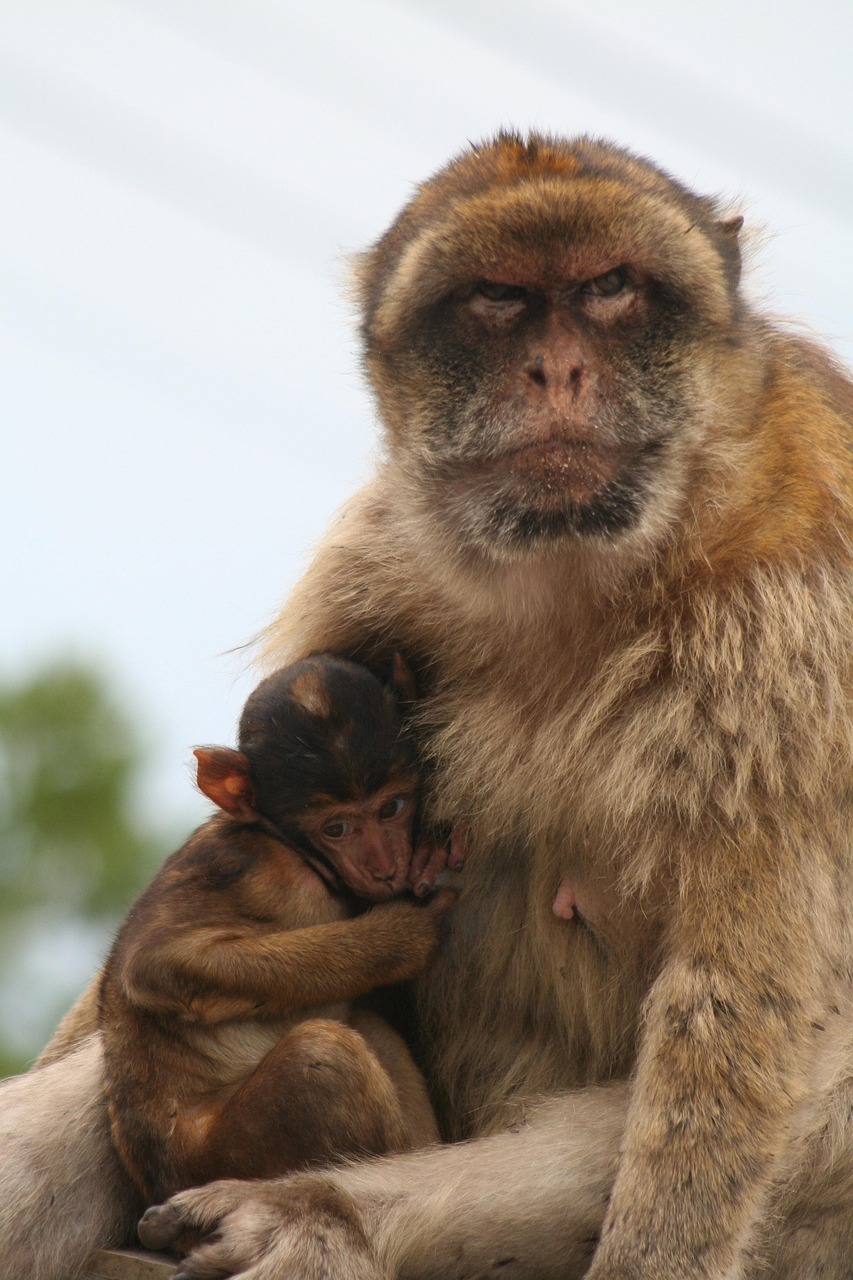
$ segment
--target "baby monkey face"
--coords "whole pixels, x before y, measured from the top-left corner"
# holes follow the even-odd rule
[[[414,779],[406,777],[393,780],[362,800],[313,804],[299,822],[308,846],[322,856],[316,859],[306,854],[316,870],[337,888],[342,884],[358,897],[376,901],[384,900],[402,892],[407,886],[413,848],[414,821],[417,808],[417,785]]]

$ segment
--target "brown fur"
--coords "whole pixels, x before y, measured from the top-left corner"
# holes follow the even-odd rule
[[[349,1002],[383,985],[414,977],[431,961],[437,948],[439,918],[454,900],[451,890],[440,891],[430,903],[387,902],[405,889],[412,861],[417,774],[415,753],[397,714],[395,693],[356,664],[319,656],[265,679],[249,700],[240,722],[240,748],[197,748],[199,788],[224,811],[209,820],[167,862],[128,914],[102,971],[99,1004],[110,1125],[114,1146],[145,1204],[218,1177],[267,1177],[328,1162],[345,1154],[398,1152],[439,1138],[423,1080],[399,1037],[376,1016],[351,1010]],[[91,1015],[88,992],[60,1029],[55,1057]],[[385,904],[358,913],[357,896]],[[315,857],[336,891],[309,865]]]
[[[467,1143],[255,1188],[227,1183],[183,1194],[149,1224],[165,1240],[189,1222],[218,1230],[204,1263],[270,1280],[296,1260],[305,1276],[346,1276],[350,1253],[369,1277],[580,1276],[603,1280],[845,1279],[853,1246],[853,1193],[850,833],[853,452],[851,387],[825,354],[750,311],[738,292],[737,222],[641,160],[600,143],[508,138],[473,149],[424,186],[359,268],[367,362],[387,429],[387,455],[374,482],[352,502],[266,642],[269,661],[326,648],[375,658],[398,646],[417,661],[422,681],[421,740],[432,764],[434,816],[468,818],[470,854],[446,952],[417,988],[430,1050],[430,1076],[449,1132]],[[514,541],[496,518],[488,463],[508,442],[541,430],[536,387],[498,333],[463,360],[454,328],[477,281],[591,280],[629,261],[688,300],[680,324],[641,286],[636,325],[547,330],[548,358],[574,342],[586,408],[566,408],[555,429],[594,430],[623,461],[648,433],[675,428],[650,469],[634,520],[617,530]],[[551,905],[564,885],[578,885],[590,919],[557,919]],[[333,1211],[305,1212],[305,1191],[332,1183],[347,1199]],[[545,467],[537,501],[561,479]],[[326,1252],[320,1263],[307,1244],[321,1236]]]
[[[378,1019],[354,1021],[347,1002],[383,984],[411,977],[430,961],[437,945],[436,915],[445,904],[395,900],[352,919],[352,901],[333,894],[297,853],[279,842],[222,814],[206,823],[166,865],[134,907],[105,966],[99,1001],[113,1142],[146,1204],[159,1201],[177,1190],[225,1176],[262,1177],[325,1162],[343,1153],[406,1150],[416,1139],[438,1140],[425,1089],[401,1042],[387,1053],[387,1040],[398,1040]]]
[[[853,743],[848,636],[852,635],[850,391],[823,354],[749,313],[736,291],[736,246],[712,202],[696,199],[644,164],[605,147],[505,141],[469,154],[425,188],[361,266],[368,365],[389,429],[388,461],[372,486],[355,500],[267,642],[274,658],[324,645],[365,654],[390,643],[421,659],[430,688],[421,716],[425,754],[437,764],[434,803],[438,817],[467,813],[471,826],[466,885],[446,955],[419,988],[432,1048],[431,1077],[455,1136],[482,1135],[504,1127],[544,1093],[636,1072],[625,1147],[595,1275],[729,1275],[793,1144],[835,1072],[835,1046],[846,1039],[851,1010],[849,787]],[[431,404],[448,404],[446,386],[411,336],[430,324],[429,305],[467,279],[537,279],[555,268],[554,239],[581,280],[626,260],[677,280],[694,311],[659,354],[654,330],[644,338],[650,361],[666,358],[677,392],[670,412],[680,432],[660,463],[637,523],[612,537],[571,537],[520,550],[459,535],[452,481],[469,463],[464,432],[442,438]],[[597,929],[555,919],[550,904],[565,875],[586,886],[597,902]],[[655,397],[631,399],[614,374],[599,368],[614,401],[654,421]],[[503,429],[501,390],[489,401],[498,432]]]

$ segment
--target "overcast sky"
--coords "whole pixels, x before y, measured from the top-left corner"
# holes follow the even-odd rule
[[[378,236],[417,182],[467,143],[506,125],[606,135],[650,155],[692,185],[741,199],[750,225],[768,229],[752,289],[777,312],[802,319],[849,359],[853,353],[851,273],[853,190],[853,7],[848,0],[664,0],[575,2],[563,0],[0,0],[0,376],[3,418],[0,517],[3,541],[0,675],[21,673],[43,658],[71,653],[106,664],[151,732],[156,750],[151,793],[164,812],[191,817],[204,811],[188,784],[188,746],[232,739],[238,709],[251,683],[242,646],[264,625],[282,601],[334,510],[369,472],[375,424],[361,380],[344,291],[346,254]]]

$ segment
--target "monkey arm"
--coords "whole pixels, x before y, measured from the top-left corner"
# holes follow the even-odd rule
[[[599,1229],[613,1175],[624,1117],[627,1086],[621,1084],[583,1090],[548,1102],[533,1111],[524,1126],[483,1139],[267,1183],[219,1182],[178,1196],[145,1216],[140,1234],[149,1247],[166,1247],[190,1224],[219,1237],[186,1260],[181,1270],[188,1276],[250,1273],[259,1280],[298,1275],[306,1280],[374,1280],[393,1276],[413,1280],[442,1280],[448,1276],[510,1275],[531,1280],[575,1280],[584,1273]]]
[[[287,931],[266,931],[234,927],[194,928],[142,940],[123,961],[120,979],[129,998],[139,1006],[162,1012],[179,1012],[194,1020],[212,1022],[243,1016],[279,1016],[296,1009],[348,1000],[365,994],[377,986],[409,979],[422,971],[434,956],[438,943],[438,920],[454,896],[445,890],[427,904],[399,900],[379,906],[353,919]]]
[[[669,957],[651,991],[618,1175],[589,1280],[720,1278],[734,1274],[781,1157],[806,1123],[821,1087],[817,1062],[832,1034],[828,975],[832,967],[829,938],[816,937],[813,920],[833,921],[832,872],[815,857],[798,859],[804,873],[778,850],[763,850],[752,843],[739,850],[714,849],[717,865],[705,864],[706,892],[695,882],[685,894]]]

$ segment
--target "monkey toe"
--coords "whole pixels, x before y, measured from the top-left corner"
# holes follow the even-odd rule
[[[138,1223],[137,1232],[140,1240],[145,1247],[151,1250],[161,1250],[171,1247],[177,1239],[183,1228],[183,1217],[173,1204],[165,1203],[148,1209]]]

